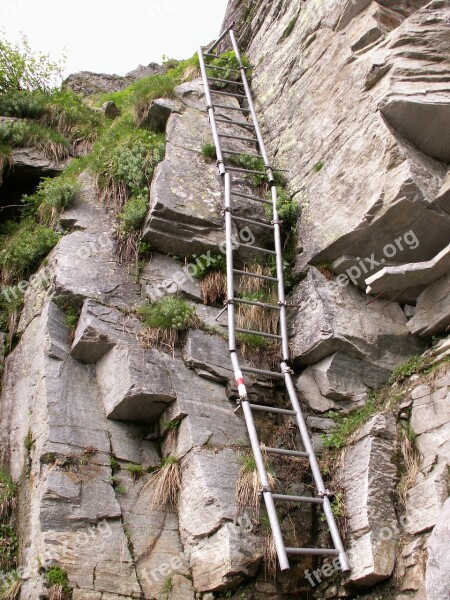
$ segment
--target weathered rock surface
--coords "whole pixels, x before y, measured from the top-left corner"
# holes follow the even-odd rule
[[[447,464],[440,464],[423,480],[410,490],[407,495],[407,520],[406,529],[408,533],[414,534],[421,533],[435,526],[442,506],[449,496],[449,477]]]
[[[123,76],[107,74],[100,74],[87,71],[82,71],[78,73],[72,74],[63,82],[63,86],[85,96],[89,96],[98,93],[105,93],[119,91],[125,88],[137,80],[152,75],[164,73],[165,69],[161,66],[155,63],[151,63],[147,66],[141,66]]]
[[[359,586],[369,586],[390,576],[394,568],[397,543],[397,521],[393,501],[396,471],[395,458],[395,419],[390,414],[380,414],[372,418],[359,432],[355,444],[347,450],[344,460],[343,473],[349,524],[349,551],[351,558],[352,571],[348,581]]]
[[[201,301],[200,280],[195,278],[193,275],[195,264],[191,267],[183,264],[175,259],[163,254],[156,253],[152,253],[151,258],[142,271],[141,276],[141,280],[143,284],[142,293],[149,298],[150,301],[154,301],[166,295],[172,295],[177,294],[196,301]]]
[[[450,542],[450,498],[445,503],[440,513],[438,522],[431,535],[428,544],[428,552],[429,558],[427,566],[426,580],[426,587],[427,595],[429,600],[439,599],[446,600],[450,599],[450,575],[448,557],[448,549]]]
[[[387,307],[383,301],[374,301],[368,305],[361,293],[352,286],[343,287],[333,280],[329,280],[316,269],[310,268],[306,277],[293,291],[290,302],[301,307],[290,319],[291,346],[293,359],[300,364],[310,365],[337,351],[343,352],[364,360],[384,370],[392,370],[396,364],[416,351],[420,351],[422,345],[410,335],[406,326],[406,317],[398,304],[392,303]]]
[[[434,335],[446,332],[450,323],[450,274],[446,274],[445,276],[439,279],[422,292],[418,298],[415,314],[408,322],[407,327],[413,334],[417,334],[429,339]]]

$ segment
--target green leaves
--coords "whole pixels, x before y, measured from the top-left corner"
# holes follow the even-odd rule
[[[173,329],[177,331],[184,331],[193,325],[195,321],[195,308],[190,304],[180,298],[172,297],[165,297],[160,300],[146,306],[141,307],[137,310],[143,318],[144,322],[148,327],[156,329],[160,328],[165,329]]]

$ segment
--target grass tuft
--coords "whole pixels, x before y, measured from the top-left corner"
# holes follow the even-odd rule
[[[166,508],[175,507],[178,501],[178,497],[181,486],[181,467],[179,459],[172,456],[163,459],[159,469],[150,474],[149,480],[145,485],[143,489],[149,485],[153,486],[152,507]]]
[[[8,574],[8,576],[3,582],[0,586],[0,600],[18,600],[20,596],[22,582],[14,571],[12,574]]]
[[[206,143],[202,146],[201,153],[204,159],[208,162],[212,162],[216,160],[217,160],[217,155],[215,145],[210,143]]]
[[[42,151],[48,158],[56,161],[60,161],[68,157],[70,145],[67,139],[57,132],[32,121],[26,120],[6,122],[0,122],[0,144],[4,145],[8,145],[14,148],[27,147],[35,147]]]
[[[242,457],[242,464],[236,486],[237,515],[240,516],[246,511],[252,519],[259,522],[260,516],[260,507],[261,497],[260,493],[261,487],[257,470],[255,458],[252,454],[244,454]],[[265,459],[269,485],[273,491],[275,485],[275,478],[271,472],[270,466]]]
[[[419,355],[414,355],[409,358],[406,362],[396,367],[392,373],[389,383],[394,384],[392,383],[400,382],[409,377],[421,371],[426,363],[426,359]]]

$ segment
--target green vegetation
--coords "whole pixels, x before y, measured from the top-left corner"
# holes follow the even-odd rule
[[[44,578],[46,582],[50,588],[58,588],[53,591],[59,591],[62,597],[70,597],[72,592],[72,588],[70,585],[67,573],[61,568],[57,566],[51,566],[44,574]]]
[[[285,239],[291,232],[294,232],[296,227],[300,209],[298,202],[292,198],[285,189],[281,187],[277,187],[277,210],[279,219],[282,221],[282,228]],[[267,220],[271,221],[273,218],[273,206],[266,206],[266,212]]]
[[[43,152],[51,159],[58,161],[67,157],[69,153],[69,143],[66,138],[54,130],[32,121],[26,120],[20,121],[0,122],[0,144],[4,145],[8,145],[15,148],[35,146]]]
[[[0,585],[0,600],[18,600],[20,595],[21,587],[21,581],[16,571],[14,570],[7,573],[7,574]]]
[[[322,162],[317,162],[312,168],[313,171],[316,172],[320,172],[324,166],[324,163]]]
[[[181,423],[181,420],[177,419],[173,419],[175,420],[162,420],[161,425],[162,430],[168,433],[171,432],[176,431],[179,427]]]
[[[201,153],[203,157],[206,161],[211,162],[215,161],[217,159],[217,155],[215,145],[211,143],[206,143],[202,146]]]
[[[109,458],[109,462],[112,472],[113,473],[118,472],[116,471],[120,470],[120,466],[119,462],[116,457],[117,456],[111,455]]]
[[[122,484],[119,477],[114,475],[110,477],[110,482],[114,490],[117,494],[126,494],[127,490]]]
[[[27,452],[28,457],[29,456],[34,446],[34,442],[33,435],[31,429],[29,429],[24,439],[24,446]]]
[[[48,55],[39,53],[35,53],[31,50],[26,36],[22,34],[21,42],[14,45],[6,40],[4,32],[0,31],[0,94],[12,91],[19,91],[24,90],[42,92],[47,92],[55,86],[62,73],[64,65],[64,60],[57,62],[52,61]]]
[[[293,31],[297,22],[299,16],[295,16],[295,17],[291,19],[278,41],[278,43],[280,43],[289,37]]]
[[[55,304],[65,313],[66,317],[66,323],[68,328],[72,331],[74,331],[77,325],[81,312],[84,300],[82,296],[67,294],[62,294],[54,298]]]
[[[208,69],[208,76],[216,78],[220,78],[234,81],[240,79],[239,63],[235,55],[234,50],[220,54],[217,58],[208,59],[207,64],[220,68],[216,69]],[[250,64],[248,58],[244,55],[242,55],[242,62],[246,70],[247,77],[251,76]]]
[[[125,466],[125,469],[132,475],[134,483],[142,477],[144,473],[144,469],[142,465],[140,464],[130,463]]]
[[[182,299],[176,297],[168,296],[155,302],[139,308],[137,312],[141,315],[146,326],[155,329],[173,329],[179,331],[184,331],[195,324],[195,310],[194,306]]]
[[[3,571],[8,571],[16,568],[18,547],[18,538],[12,527],[8,524],[0,523],[0,569]]]
[[[372,394],[367,403],[362,407],[346,416],[333,412],[327,413],[327,417],[334,419],[336,423],[336,428],[329,434],[323,435],[322,438],[324,447],[338,449],[343,448],[349,441],[352,435],[358,430],[360,426],[367,422],[371,416],[375,414],[378,408],[375,394]]]
[[[0,521],[5,521],[10,515],[15,505],[16,486],[11,477],[5,470],[0,468]]]
[[[197,254],[187,258],[188,263],[193,263],[196,267],[196,271],[194,276],[199,279],[203,279],[208,273],[217,271],[224,272],[226,271],[226,260],[224,254],[210,254],[207,256],[203,256],[197,257]]]
[[[121,211],[118,215],[117,218],[120,224],[120,230],[127,234],[132,232],[139,231],[147,213],[148,203],[147,194],[143,195],[138,195],[130,198],[124,205]]]
[[[173,578],[174,577],[170,576],[165,579],[163,583],[162,590],[161,590],[164,595],[165,600],[169,600],[173,587]]]
[[[36,223],[31,217],[25,219],[20,223],[8,222],[0,229],[0,279],[2,283],[7,285],[13,282],[21,279],[29,275],[39,262],[56,244],[60,238],[60,235],[51,229]]]
[[[257,173],[253,174],[246,174],[245,176],[255,187],[262,186],[268,183],[267,169],[262,158],[248,154],[243,153],[238,155],[230,155],[228,159],[231,163],[240,168],[262,172],[259,174]],[[274,171],[274,179],[277,186],[284,186],[286,182],[284,178],[279,171]]]
[[[258,335],[253,334],[241,333],[237,333],[236,338],[239,343],[243,344],[247,347],[252,349],[265,347],[269,344],[268,339]]]
[[[80,187],[73,175],[64,174],[56,178],[46,178],[42,179],[35,193],[30,196],[23,196],[22,200],[26,206],[25,210],[36,215],[41,223],[48,227],[56,226],[60,213],[72,204],[80,190]]]
[[[390,383],[400,382],[409,377],[421,371],[426,363],[426,361],[423,356],[418,355],[414,355],[409,358],[406,362],[396,367],[392,373],[390,380]]]

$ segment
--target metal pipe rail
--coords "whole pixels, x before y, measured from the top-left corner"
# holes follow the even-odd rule
[[[265,504],[281,571],[290,569],[288,555],[338,556],[343,573],[350,572],[350,566],[332,510],[328,492],[325,487],[292,379],[289,363],[289,346],[286,313],[281,235],[281,224],[277,208],[278,199],[274,176],[258,120],[246,72],[233,29],[232,23],[205,53],[200,47],[199,57],[210,123],[216,150],[218,169],[224,180],[227,287],[227,302],[222,312],[226,310],[230,357],[239,394],[238,409],[242,408],[261,486],[261,493]],[[257,136],[252,142],[257,143],[271,190],[271,201],[233,189],[232,173],[251,173],[255,171],[237,168],[225,162],[224,154],[241,154],[237,151],[221,149],[221,139],[248,140],[242,137],[220,132],[217,126],[222,123],[251,127]],[[334,548],[291,548],[285,546],[275,505],[276,501],[309,503],[323,510],[333,542]],[[233,221],[247,222],[273,230],[275,250],[266,250],[267,254],[275,255],[276,267],[276,278],[238,269],[234,265],[234,253],[239,251],[242,245],[233,243]],[[275,494],[271,488],[264,458],[266,454],[282,455],[295,458],[304,458],[309,461],[317,492],[316,496],[308,497]],[[229,35],[240,69],[217,68],[222,70],[239,71],[242,82],[229,82],[244,87],[245,95],[222,92],[223,96],[247,99],[246,108],[242,107],[213,104],[209,81],[221,81],[216,77],[208,77],[208,70],[215,67],[206,63],[205,58]],[[289,416],[295,419],[304,451],[291,450],[283,448],[266,448],[263,455],[253,416],[254,411]],[[280,372],[240,366],[236,338],[238,332],[248,332],[280,341]],[[243,372],[265,377],[284,380],[291,405],[290,409],[250,404],[244,379]],[[279,314],[279,335],[261,332],[236,326],[236,305],[241,303],[258,306],[267,310],[276,310]],[[277,285],[278,305],[242,300],[234,297],[234,278],[236,274],[240,276],[255,277]],[[232,196],[243,198],[251,202],[267,204],[272,207],[273,215],[271,224],[233,215]],[[248,113],[252,121],[240,123],[216,118],[215,108],[241,112],[243,119]],[[263,247],[254,249],[263,252]]]

